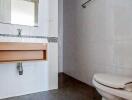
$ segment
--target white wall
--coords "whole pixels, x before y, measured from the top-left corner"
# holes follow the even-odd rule
[[[49,6],[49,19],[48,22],[49,20],[49,25],[48,36],[51,37],[58,37],[58,0],[49,0],[50,3],[49,4],[50,8]]]
[[[68,74],[73,76],[75,75],[76,67],[77,62],[75,60],[76,42],[75,24],[75,15],[76,17],[75,12],[75,4],[73,3],[76,3],[75,0],[63,0],[63,24],[64,22],[63,27],[63,64],[64,68],[63,66],[63,71]]]
[[[114,25],[115,41],[115,49],[114,47],[115,55],[115,59],[114,63],[116,66],[116,73],[125,75],[126,76],[132,76],[132,71],[131,73],[132,67],[132,52],[131,54],[132,46],[132,27],[131,29],[132,23],[132,15],[131,11],[132,7],[132,1],[130,0],[115,0],[117,1],[113,1],[113,9],[114,21]]]
[[[17,71],[16,68],[16,63],[6,64],[0,64],[0,99],[9,97],[23,95],[33,93],[50,90],[53,89],[57,89],[58,87],[58,43],[48,43],[48,61],[38,62],[27,62],[23,63],[24,73],[24,75],[23,76],[19,76]],[[53,0],[39,0],[40,5],[39,6],[39,27],[33,27],[14,25],[4,24],[0,24],[0,33],[3,34],[18,34],[16,30],[18,29],[16,28],[21,28],[23,29],[22,34],[30,35],[51,36],[57,36],[58,32],[58,0],[54,0],[54,2],[51,1]],[[47,43],[47,39],[34,39],[14,38],[10,38],[0,37],[0,41],[3,42],[30,42]],[[54,7],[50,6],[53,5],[54,5]],[[52,20],[52,22],[49,21]],[[54,32],[56,33],[51,33]],[[55,25],[56,23],[56,27]],[[54,58],[53,56],[54,54]]]
[[[59,72],[63,72],[63,0],[58,0],[58,4],[60,5],[58,5],[59,17],[58,15],[59,23],[59,31],[58,29],[59,33]]]
[[[131,52],[131,40],[132,36],[131,34],[132,30],[131,26],[132,22],[131,20],[132,18],[131,10],[132,6],[132,1],[130,0],[94,0],[88,4],[87,8],[85,9],[81,7],[81,4],[87,0],[64,0],[64,72],[88,84],[92,85],[92,78],[95,72],[96,73],[110,73],[121,74],[129,76],[132,76],[131,69],[132,69],[131,64],[132,57]]]

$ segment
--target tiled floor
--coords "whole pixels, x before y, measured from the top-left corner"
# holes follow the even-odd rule
[[[58,90],[54,90],[46,92],[37,93],[23,96],[10,98],[6,99],[2,99],[5,100],[101,100],[101,98],[99,94],[97,93],[95,89],[85,84],[70,77],[64,74],[59,74],[59,88]]]

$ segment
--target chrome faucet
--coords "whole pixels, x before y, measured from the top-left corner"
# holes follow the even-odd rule
[[[19,38],[22,34],[22,29],[17,29],[18,33]]]

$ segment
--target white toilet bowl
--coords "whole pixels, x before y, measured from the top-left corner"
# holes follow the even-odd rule
[[[93,85],[95,86],[97,90],[100,94],[101,96],[102,94],[102,100],[132,100],[132,87],[129,87],[129,90],[128,87],[127,89],[125,85],[127,84],[126,82],[128,81],[128,84],[132,84],[131,81],[132,83],[132,79],[130,78],[118,77],[120,78],[116,77],[113,77],[113,75],[110,76],[109,74],[108,76],[105,74],[97,74],[95,75],[94,76],[93,81]],[[118,83],[118,78],[119,80],[120,83]],[[124,86],[123,84],[124,82]]]

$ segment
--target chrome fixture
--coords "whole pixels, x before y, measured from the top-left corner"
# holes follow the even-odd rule
[[[23,75],[23,69],[22,62],[18,62],[17,65],[17,69],[19,73],[19,75]]]
[[[22,33],[22,29],[17,29],[18,33],[19,38],[20,37]]]
[[[89,0],[84,3],[82,5],[83,8],[86,8],[88,3],[92,1],[93,0]]]

